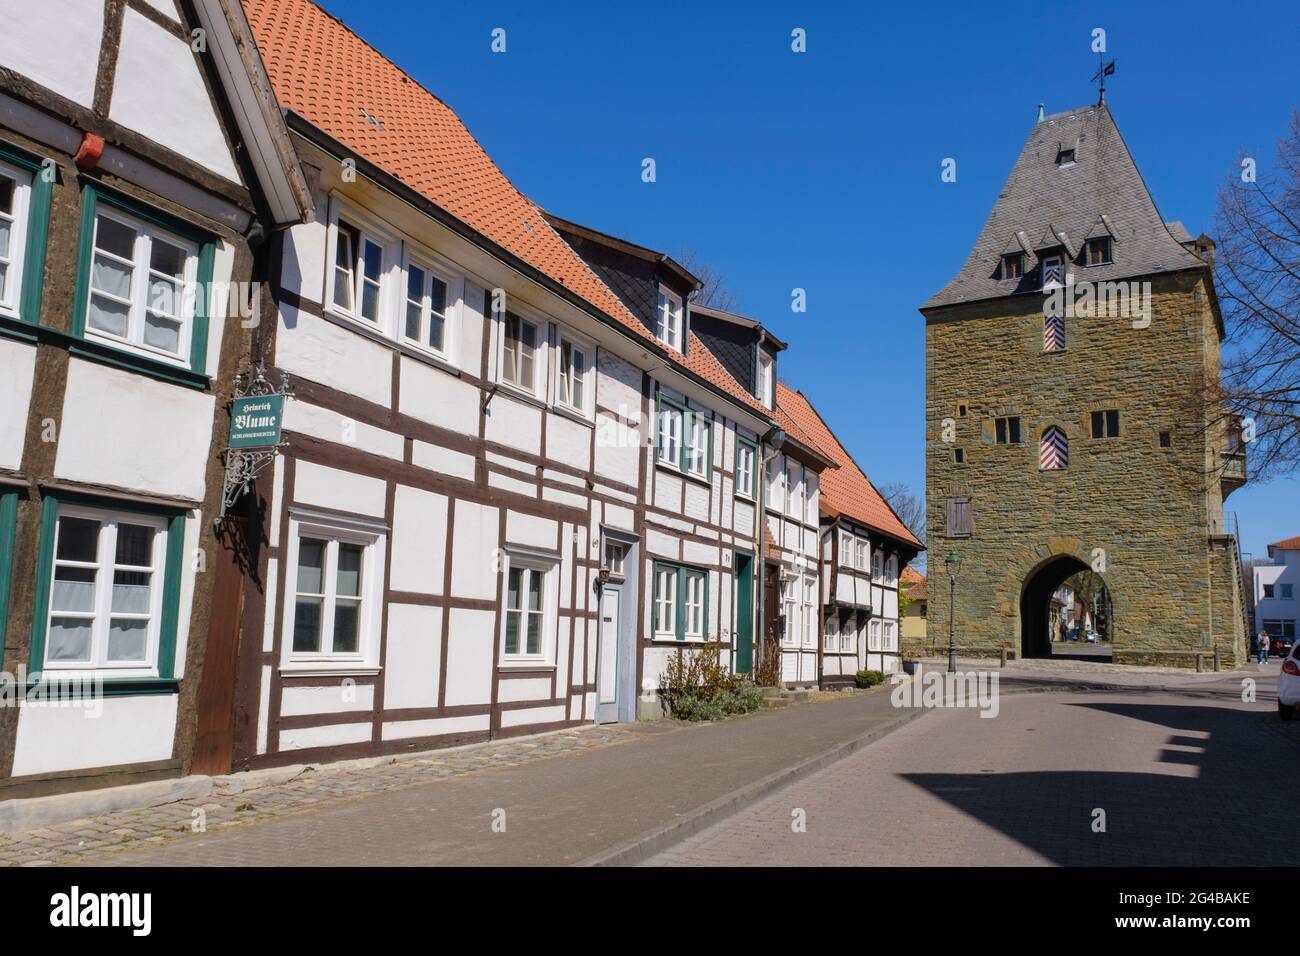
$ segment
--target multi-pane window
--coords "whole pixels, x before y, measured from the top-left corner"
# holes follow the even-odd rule
[[[658,460],[675,467],[679,466],[682,444],[682,435],[683,413],[679,408],[662,402],[659,411],[657,450]]]
[[[656,337],[663,343],[680,352],[682,351],[682,299],[670,291],[661,288],[658,293],[656,316]]]
[[[765,482],[767,497],[767,507],[774,512],[780,513],[784,511],[785,489],[785,473],[781,456],[775,455],[767,460],[765,468]]]
[[[1021,433],[1021,423],[1018,416],[995,418],[995,438],[997,444],[1020,444],[1022,440]]]
[[[854,559],[853,555],[854,543],[854,536],[842,528],[839,532],[839,542],[840,546],[839,559],[839,563],[841,567],[848,569],[854,567]]]
[[[538,326],[513,313],[507,312],[503,321],[502,380],[531,393],[536,391],[536,354],[539,336]]]
[[[506,594],[504,648],[504,656],[508,658],[539,658],[544,655],[545,623],[545,584],[547,571],[539,567],[512,564],[508,567]]]
[[[769,408],[774,407],[774,361],[771,356],[760,350],[758,357],[757,384],[757,397],[761,404]]]
[[[892,652],[897,650],[895,639],[896,627],[895,623],[890,621],[882,622],[882,638],[881,651]]]
[[[896,556],[891,555],[886,562],[885,569],[885,582],[893,586],[897,586],[897,570],[898,560]]]
[[[447,353],[447,323],[449,303],[449,287],[447,281],[422,266],[412,263],[407,267],[405,305],[404,334],[406,339],[439,353]]]
[[[703,639],[705,632],[705,595],[707,584],[705,572],[694,570],[683,570],[682,575],[684,586],[684,636],[688,639]]]
[[[873,581],[879,582],[883,580],[884,575],[883,570],[883,556],[880,551],[876,551],[872,557],[871,566],[871,574]]]
[[[677,623],[676,612],[678,568],[661,565],[656,567],[655,586],[655,631],[658,636],[676,637],[677,632]]]
[[[806,506],[805,523],[812,525],[817,525],[819,518],[819,476],[809,470],[805,470],[805,492]]]
[[[186,292],[196,282],[198,248],[191,242],[121,212],[101,209],[95,216],[86,318],[87,333],[174,360],[187,356],[195,296]]]
[[[1108,438],[1114,438],[1119,436],[1119,412],[1115,410],[1106,410],[1091,412],[1091,426],[1093,439]]]
[[[878,620],[873,620],[869,622],[868,631],[868,651],[880,651],[880,628],[881,622]]]
[[[588,398],[588,374],[591,364],[587,349],[574,343],[565,337],[561,337],[559,348],[559,368],[557,378],[557,400],[559,404],[582,414],[586,414]]]
[[[333,273],[333,302],[336,307],[347,313],[377,324],[381,322],[382,292],[382,279],[385,255],[384,246],[350,222],[340,219],[337,224]]]
[[[24,253],[27,233],[27,218],[31,192],[31,176],[27,172],[0,162],[0,312],[16,315],[19,305]]]
[[[786,459],[786,477],[788,492],[788,514],[795,517],[802,518],[804,509],[804,494],[805,490],[802,465],[790,459]]]
[[[697,412],[691,412],[687,414],[688,423],[687,434],[688,438],[685,454],[685,469],[688,473],[699,476],[705,476],[708,472],[711,423],[705,415]]]
[[[783,630],[783,643],[792,644],[796,643],[798,623],[798,579],[791,575],[784,580],[782,586],[782,612],[784,625]]]
[[[160,630],[161,600],[166,557],[166,522],[160,518],[61,507],[56,524],[47,624],[44,663],[45,668],[118,669],[146,668],[154,665]]]
[[[1012,253],[1002,256],[1002,279],[1007,280],[1019,279],[1023,277],[1024,253]]]
[[[756,446],[749,442],[738,438],[736,448],[735,481],[736,494],[750,499],[754,498],[755,465],[757,456]]]
[[[1093,266],[1107,264],[1112,261],[1111,250],[1111,237],[1100,237],[1087,240],[1086,247],[1086,265]]]
[[[838,619],[838,615],[833,614],[829,614],[826,619],[824,631],[824,649],[828,651],[838,651],[840,644],[840,631]]]
[[[655,637],[662,639],[691,640],[699,641],[706,639],[708,610],[708,573],[700,569],[656,562],[654,573],[654,587],[653,610]]]
[[[850,614],[846,619],[841,631],[841,644],[840,648],[841,652],[853,652],[856,648],[857,630],[856,621],[854,615]]]
[[[861,538],[856,538],[854,543],[855,551],[854,566],[857,570],[864,571],[868,570],[869,548],[869,542]]]
[[[803,646],[815,648],[816,628],[818,615],[817,598],[817,579],[813,576],[805,576],[803,580]]]
[[[303,532],[298,538],[292,644],[294,655],[356,657],[361,656],[365,607],[365,586],[369,548],[363,542]]]
[[[607,540],[605,544],[604,555],[604,567],[613,577],[624,577],[624,563],[626,548],[625,544],[619,541]]]

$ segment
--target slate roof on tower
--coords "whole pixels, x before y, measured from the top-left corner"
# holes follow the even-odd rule
[[[1111,234],[1113,263],[1084,268],[1077,262],[1069,271],[1090,281],[1108,281],[1207,266],[1205,262],[1182,245],[1161,216],[1107,107],[1100,104],[1048,116],[1035,124],[964,266],[942,289],[922,305],[921,310],[1039,290],[1034,259],[1030,257],[1021,280],[1001,280],[1001,255],[1029,244],[1040,257],[1047,243],[1056,243],[1062,235],[1071,258],[1081,255],[1084,239]],[[1073,163],[1068,161],[1067,150],[1073,150]]]

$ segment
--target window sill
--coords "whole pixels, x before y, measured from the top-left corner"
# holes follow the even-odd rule
[[[362,663],[332,664],[322,664],[292,663],[280,666],[280,675],[286,678],[311,677],[354,676],[374,676],[379,674],[383,668]]]
[[[659,634],[655,634],[652,640],[656,644],[672,646],[696,646],[701,647],[720,642],[710,641],[704,638],[691,637],[680,639],[672,635]]]
[[[494,383],[497,393],[531,404],[546,411],[549,407],[545,400],[534,393],[510,382],[499,379],[495,379]]]
[[[684,471],[679,468],[666,463],[656,458],[656,467],[660,470],[667,472],[683,479],[691,481],[700,485],[706,488],[712,488],[711,474],[707,475],[698,475]]]
[[[512,660],[499,662],[497,667],[500,672],[536,672],[540,674],[549,674],[557,671],[557,665],[548,661],[516,661]]]
[[[584,413],[565,405],[557,403],[549,407],[551,411],[556,414],[592,428],[596,427],[594,421]]]
[[[81,686],[93,688],[97,677],[102,679],[100,686],[104,697],[167,695],[178,693],[180,680],[176,678],[144,677],[112,677],[100,672],[68,671],[53,670],[29,676],[24,686],[27,694],[49,682],[54,687],[60,687],[60,680],[79,682]],[[46,704],[37,697],[33,704],[53,706],[55,701]],[[68,699],[61,696],[53,700]]]

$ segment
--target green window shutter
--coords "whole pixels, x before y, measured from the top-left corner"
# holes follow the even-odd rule
[[[24,264],[21,278],[22,290],[19,306],[19,320],[34,325],[39,324],[43,290],[45,260],[47,249],[52,190],[52,175],[48,174],[45,160],[0,143],[0,158],[32,174],[32,182],[28,213],[27,232],[24,240]]]
[[[43,498],[34,597],[32,628],[28,667],[29,678],[39,678],[44,662],[46,635],[50,601],[50,594],[53,571],[54,541],[58,515],[58,500],[49,494]]]
[[[15,492],[0,495],[0,644],[4,641],[7,627],[15,538],[18,496]]]

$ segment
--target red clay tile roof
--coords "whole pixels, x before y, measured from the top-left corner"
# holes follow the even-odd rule
[[[777,385],[777,406],[794,420],[839,467],[822,472],[820,483],[820,509],[833,516],[842,515],[917,547],[923,547],[918,539],[906,528],[802,393],[791,389],[780,381]]]
[[[928,600],[928,580],[926,576],[911,566],[906,566],[900,574],[901,581],[906,585],[906,595],[913,600]]]
[[[789,436],[826,458],[836,460],[831,451],[821,446],[813,435],[808,432],[787,410],[781,403],[781,391],[778,387],[778,400],[776,410],[776,422]]]
[[[469,132],[454,111],[335,18],[309,0],[241,0],[280,105],[296,113],[509,252],[561,284],[646,340],[656,340],[548,223],[539,207],[516,189]],[[744,404],[771,417],[693,336],[689,356],[679,359],[684,366]],[[368,120],[368,114],[382,124],[382,129]]]
[[[1300,550],[1300,536],[1294,536],[1280,541],[1269,544],[1267,548],[1273,548],[1285,550]]]

